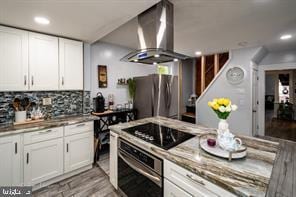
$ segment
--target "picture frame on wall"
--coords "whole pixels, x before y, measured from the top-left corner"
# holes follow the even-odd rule
[[[98,65],[98,82],[99,88],[107,88],[107,66],[105,65]]]

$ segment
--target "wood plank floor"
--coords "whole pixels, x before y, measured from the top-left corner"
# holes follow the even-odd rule
[[[61,181],[39,190],[33,192],[33,196],[36,197],[75,197],[117,197],[119,196],[109,181],[108,175],[99,167],[94,167],[87,171],[77,175]]]

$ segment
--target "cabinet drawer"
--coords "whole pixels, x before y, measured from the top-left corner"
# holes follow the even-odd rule
[[[74,134],[90,132],[90,131],[93,132],[93,121],[89,122],[87,122],[71,125],[65,127],[65,136],[74,135]]]
[[[173,183],[192,195],[196,197],[204,197],[202,196],[211,197],[216,197],[220,196],[235,197],[235,195],[214,184],[195,174],[169,161],[165,160],[164,163],[164,176]]]
[[[164,197],[191,197],[193,196],[183,190],[166,179],[164,179]]]
[[[63,127],[56,127],[58,128],[54,128],[46,129],[38,131],[27,133],[24,134],[24,143],[25,145],[48,140],[58,138],[63,137]]]

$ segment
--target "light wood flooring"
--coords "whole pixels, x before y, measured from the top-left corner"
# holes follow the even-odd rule
[[[109,176],[99,167],[94,167],[87,171],[77,175],[61,181],[39,190],[32,193],[34,197],[72,197],[118,197],[118,195],[113,187],[109,181]],[[109,166],[108,169],[109,172]]]

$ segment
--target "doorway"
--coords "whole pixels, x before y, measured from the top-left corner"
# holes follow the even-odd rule
[[[296,69],[292,69],[290,70],[273,70],[265,71],[265,93],[264,97],[265,113],[265,135],[267,136],[279,138],[294,141],[296,141],[296,119],[295,114],[296,106],[295,108],[296,100]]]

